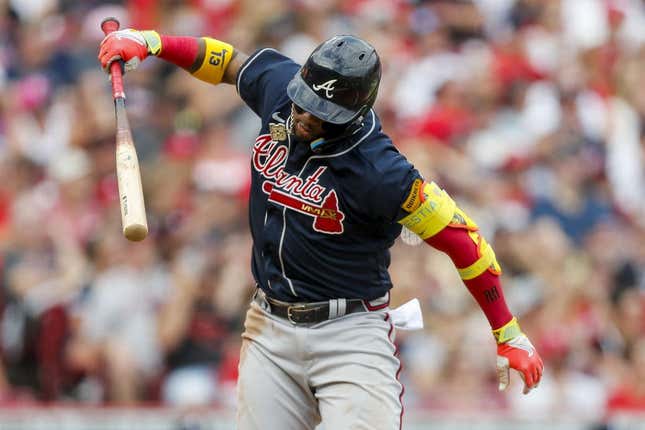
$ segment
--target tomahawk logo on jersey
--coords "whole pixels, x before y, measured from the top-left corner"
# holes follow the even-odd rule
[[[382,133],[379,120],[374,111],[369,111],[360,130],[320,153],[312,152],[308,142],[298,142],[288,132],[291,103],[284,89],[301,66],[272,49],[264,49],[253,54],[238,73],[237,88],[241,97],[262,120],[261,130],[251,150],[252,187],[249,211],[251,230],[254,240],[252,263],[253,273],[258,284],[273,297],[287,301],[316,301],[339,297],[375,299],[384,295],[392,286],[387,270],[390,261],[389,248],[400,233],[401,227],[396,221],[405,215],[401,205],[419,174],[395,148],[387,136]],[[323,92],[329,89],[330,84],[319,88]]]

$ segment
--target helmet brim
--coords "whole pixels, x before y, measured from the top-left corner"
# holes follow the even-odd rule
[[[357,112],[351,110],[325,99],[314,92],[306,83],[298,72],[289,83],[287,87],[287,94],[293,103],[320,119],[326,122],[334,124],[346,124],[355,119]]]

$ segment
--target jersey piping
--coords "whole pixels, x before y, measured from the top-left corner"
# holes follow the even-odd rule
[[[242,68],[238,73],[236,83],[236,90],[239,96],[240,93],[239,88],[239,87],[242,75],[246,69],[250,66],[252,62],[260,56],[263,52],[268,51],[270,51],[279,52],[272,48],[265,48],[257,52],[252,56],[247,59],[246,62]]]
[[[281,266],[282,274],[283,278],[287,281],[292,294],[297,297],[298,296],[291,280],[286,274],[282,251],[283,253],[283,249],[284,239],[286,231],[286,206],[284,206],[282,213],[283,223],[281,235],[280,242],[278,250],[278,255]],[[288,151],[289,155],[291,152],[291,137],[289,133],[287,133]],[[291,117],[288,117],[286,125],[289,130]],[[285,165],[287,164],[288,158],[285,161]],[[300,173],[297,175],[300,176]]]
[[[314,159],[336,157],[344,154],[352,150],[368,137],[374,130],[376,122],[373,110],[370,110],[371,120],[372,118],[372,124],[369,130],[352,146],[336,153],[330,154],[313,155],[307,159],[298,174],[299,178],[306,168],[309,162]],[[283,209],[283,223],[278,253],[279,260],[281,265],[282,274],[283,278],[287,281],[292,294],[297,297],[298,296],[291,280],[286,274],[282,252],[283,252],[284,239],[286,231],[286,206]],[[288,135],[288,149],[290,153],[291,140],[291,136]],[[286,125],[288,129],[290,127],[289,118]]]

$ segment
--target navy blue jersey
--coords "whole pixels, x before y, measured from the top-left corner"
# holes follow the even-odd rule
[[[283,301],[318,301],[336,298],[360,298],[370,300],[383,296],[392,286],[388,270],[390,259],[389,250],[402,228],[396,221],[405,215],[400,206],[409,193],[413,182],[420,174],[393,145],[389,137],[382,132],[379,120],[373,110],[368,113],[360,130],[320,153],[312,153],[309,144],[295,141],[288,133],[291,103],[286,93],[287,84],[298,71],[300,66],[273,49],[263,49],[252,55],[240,69],[237,79],[237,90],[243,100],[261,119],[261,129],[253,147],[251,165],[252,179],[249,209],[250,227],[253,239],[252,272],[259,286],[270,296]]]

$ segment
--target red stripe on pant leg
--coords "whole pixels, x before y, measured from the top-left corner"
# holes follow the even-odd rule
[[[387,301],[381,304],[372,306],[368,300],[363,300],[363,303],[367,310],[371,312],[374,311],[383,309],[389,306],[390,302],[390,294],[388,290],[387,294],[388,296]],[[373,301],[378,299],[379,298],[372,300]]]
[[[402,362],[399,356],[400,352],[396,344],[393,340],[391,336],[394,330],[394,326],[390,319],[390,315],[386,313],[385,320],[389,323],[390,327],[388,334],[388,338],[394,347],[395,349],[394,355],[397,359],[399,363],[399,367],[396,373],[396,380],[400,383],[401,387],[401,391],[399,397],[401,408],[399,419],[399,430],[403,429],[402,428],[402,421],[404,412],[404,408],[402,398],[404,394],[405,388],[403,384],[400,380],[400,376],[403,367]]]

